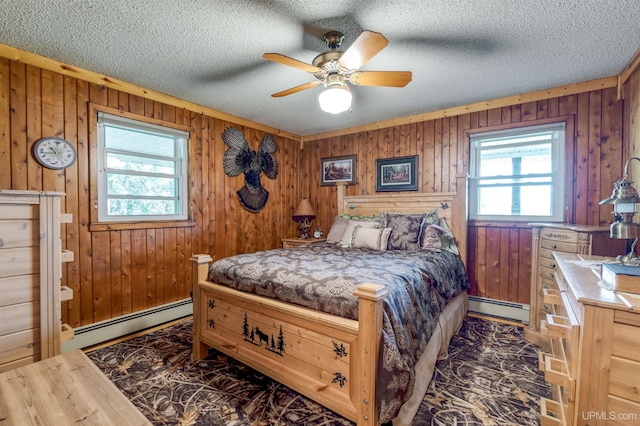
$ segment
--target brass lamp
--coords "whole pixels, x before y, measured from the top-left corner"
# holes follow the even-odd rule
[[[636,160],[640,161],[639,157],[631,157],[626,162],[624,168],[624,174],[622,178],[615,182],[613,192],[611,197],[600,202],[599,205],[608,204],[614,204],[614,222],[610,227],[610,238],[623,239],[634,239],[629,253],[625,256],[618,256],[617,260],[623,263],[638,263],[637,259],[634,255],[635,247],[640,236],[640,224],[634,222],[634,217],[636,213],[636,204],[640,202],[637,191],[633,186],[634,182],[630,180],[628,172],[628,167],[631,160]]]
[[[309,237],[309,230],[311,226],[311,222],[316,216],[314,211],[308,199],[302,199],[296,209],[291,218],[298,223],[300,232],[299,234],[299,238],[308,239]]]

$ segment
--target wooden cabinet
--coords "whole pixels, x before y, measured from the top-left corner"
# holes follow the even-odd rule
[[[283,238],[282,241],[282,248],[288,248],[300,246],[304,246],[310,244],[314,242],[326,241],[326,238],[316,239],[318,238],[311,238],[307,239],[299,238]]]
[[[608,254],[602,247],[619,245],[609,239],[609,227],[598,227],[574,225],[545,223],[531,223],[532,229],[532,251],[530,302],[530,319],[529,324],[525,329],[524,336],[526,340],[548,349],[548,340],[540,337],[540,326],[541,320],[545,319],[549,309],[548,305],[543,302],[543,290],[548,289],[557,290],[554,275],[557,270],[557,264],[551,253],[556,252],[590,255],[594,252],[601,254]],[[616,254],[625,254],[624,250]]]
[[[61,250],[60,223],[70,221],[70,215],[60,214],[62,193],[27,191],[0,190],[0,295],[0,372],[59,354],[61,346],[61,338],[73,337],[73,330],[60,322],[60,303],[73,297],[72,289],[60,286],[61,262],[73,260],[73,253]]]
[[[553,390],[553,400],[541,398],[541,425],[621,425],[640,424],[640,393],[637,388],[640,381],[640,296],[608,290],[598,284],[601,257],[581,256],[557,252],[553,254],[559,266],[555,278],[558,288],[545,290],[544,302],[549,305],[550,311],[541,323],[541,335],[550,341],[550,353],[540,355],[540,367]]]

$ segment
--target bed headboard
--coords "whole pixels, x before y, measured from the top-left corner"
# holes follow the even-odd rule
[[[366,195],[346,195],[346,184],[337,184],[338,214],[363,215],[372,215],[383,211],[401,213],[425,213],[434,209],[438,209],[438,216],[446,219],[455,236],[462,260],[466,265],[467,242],[466,197],[466,175],[456,176],[457,188],[462,190],[455,192],[427,193],[401,193]]]

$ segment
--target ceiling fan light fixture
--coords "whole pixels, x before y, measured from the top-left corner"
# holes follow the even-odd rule
[[[334,84],[328,85],[326,89],[319,94],[319,101],[321,109],[326,112],[333,114],[337,114],[346,111],[350,108],[352,99],[351,93],[347,85],[343,83],[339,84]]]

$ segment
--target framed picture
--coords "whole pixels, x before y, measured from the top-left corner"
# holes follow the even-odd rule
[[[385,159],[376,159],[376,191],[380,192],[389,191],[408,191],[417,190],[417,162],[418,156],[409,156],[405,157],[401,157]]]
[[[348,184],[356,184],[356,154],[352,155],[335,157],[322,158],[320,167],[321,175],[321,186],[329,185],[333,185],[338,182],[345,182]]]

